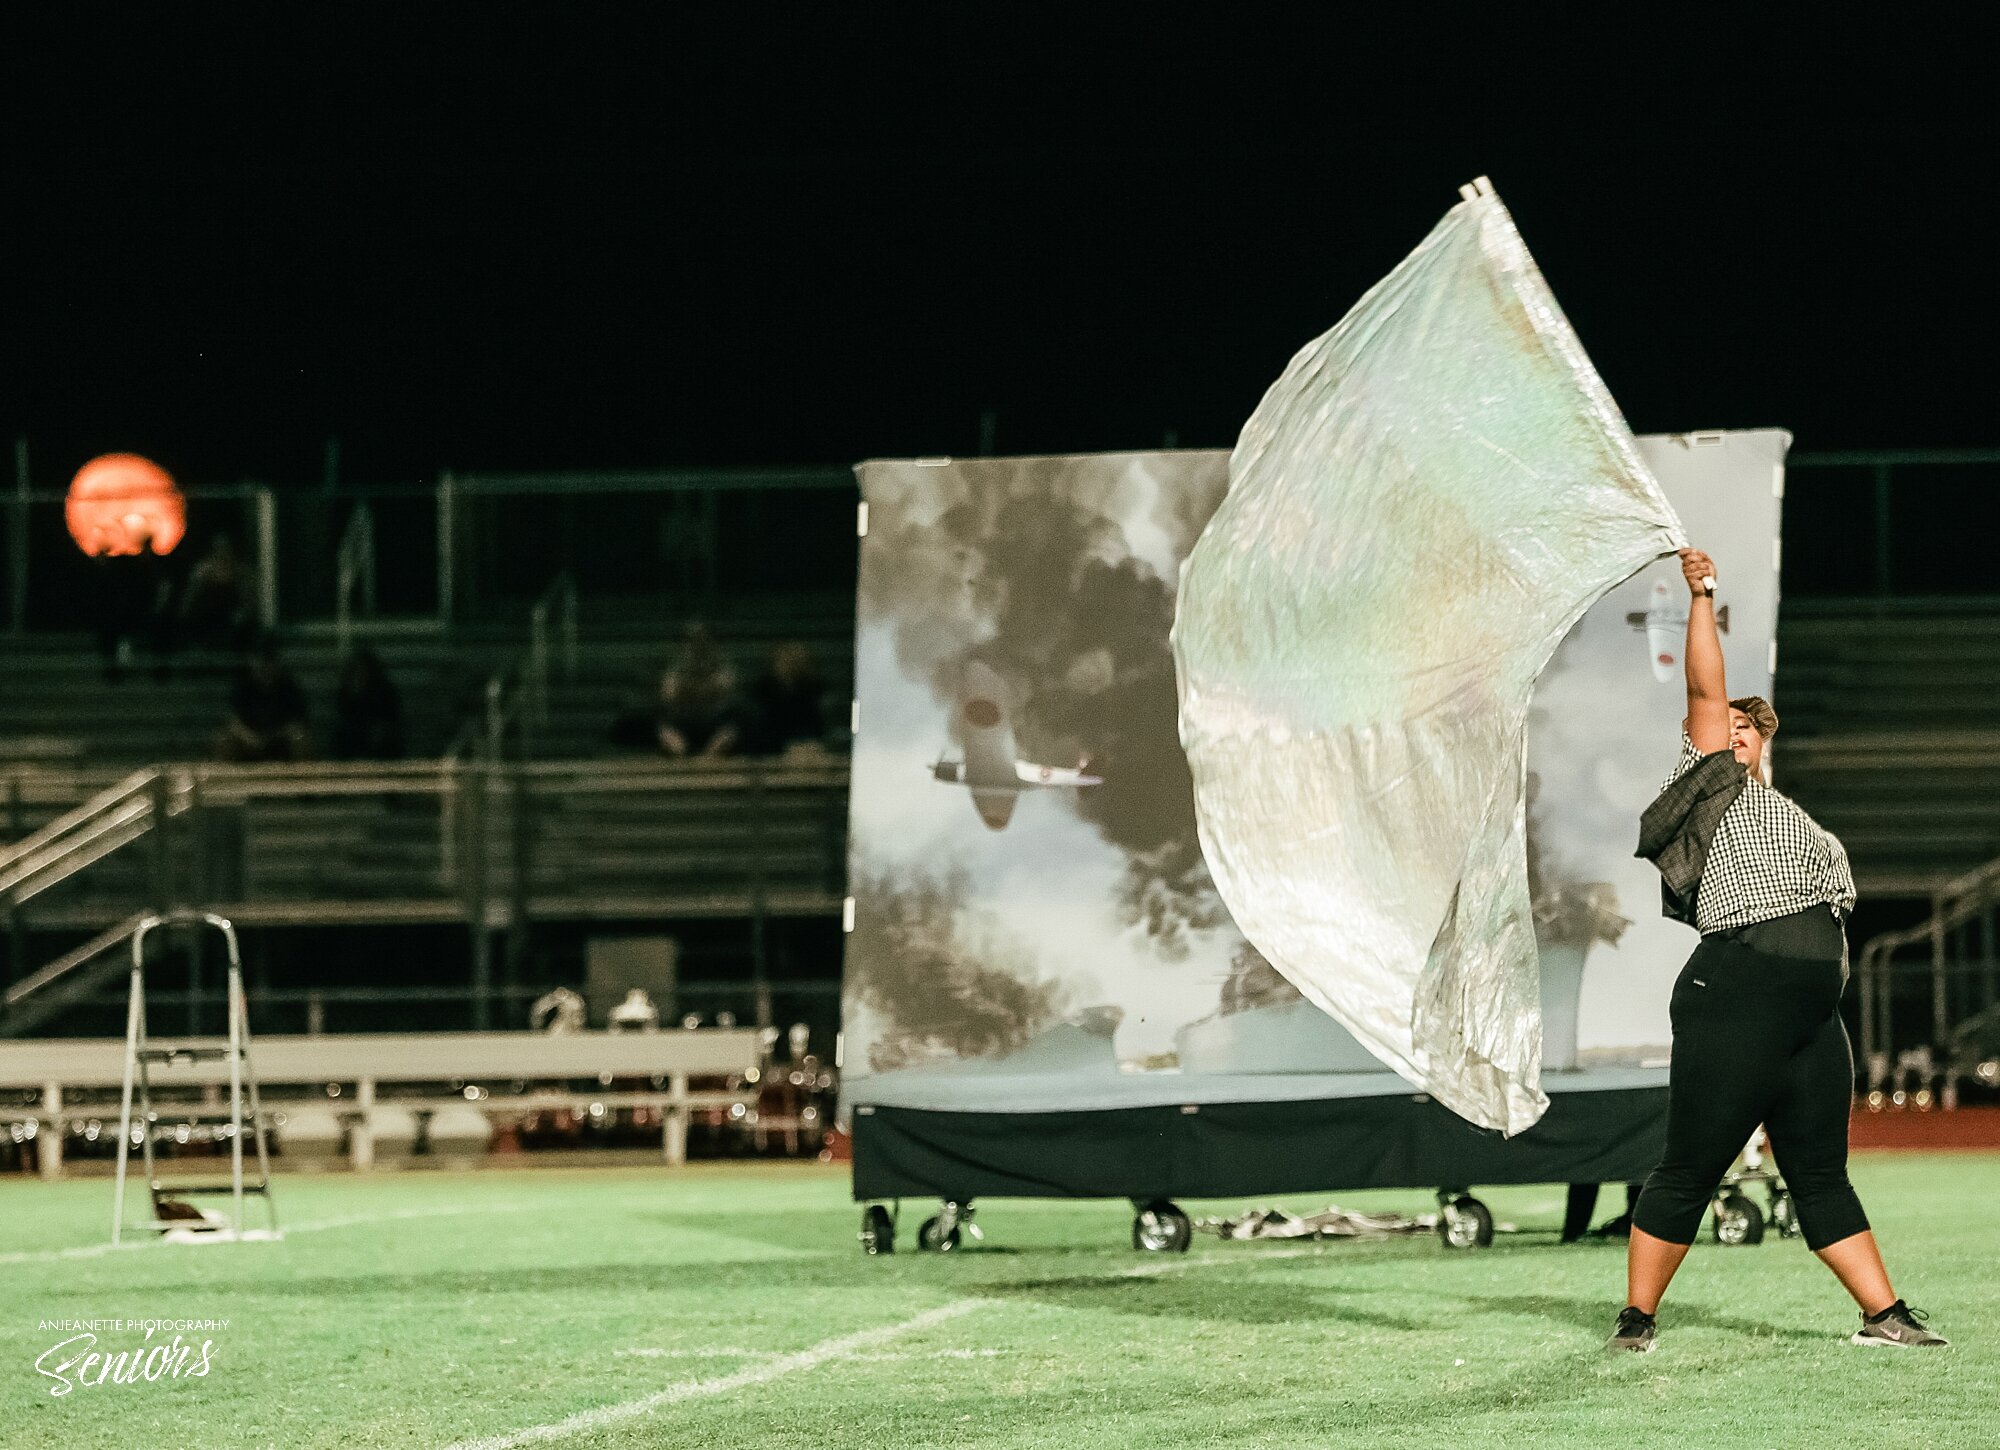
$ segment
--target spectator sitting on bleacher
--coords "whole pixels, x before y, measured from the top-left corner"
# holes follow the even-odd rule
[[[239,670],[229,700],[230,715],[217,739],[216,753],[219,760],[238,763],[304,760],[309,755],[308,708],[304,693],[295,677],[282,662],[275,639],[267,635],[255,641],[249,658]]]
[[[197,647],[231,651],[243,647],[249,622],[248,593],[244,569],[229,534],[216,535],[205,555],[195,564],[188,577],[180,612],[183,637]]]
[[[796,747],[823,746],[826,732],[825,685],[808,646],[794,640],[774,647],[763,671],[749,689],[746,754],[770,756],[784,755]]]
[[[332,744],[333,757],[342,760],[396,760],[404,755],[404,741],[400,695],[377,653],[365,646],[357,646],[344,660],[336,690]]]
[[[672,758],[716,759],[734,753],[740,737],[740,710],[734,675],[704,624],[690,625],[680,662],[662,676],[656,720],[659,750]]]

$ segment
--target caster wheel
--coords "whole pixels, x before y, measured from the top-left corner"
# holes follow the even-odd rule
[[[1714,1207],[1713,1234],[1718,1243],[1729,1246],[1753,1245],[1762,1241],[1765,1228],[1764,1215],[1754,1202],[1742,1193],[1732,1190],[1720,1196]]]
[[[919,1230],[918,1237],[919,1248],[928,1252],[949,1252],[958,1248],[962,1241],[961,1230],[955,1225],[947,1232],[942,1230],[940,1217],[935,1216],[924,1221]]]
[[[1137,1214],[1133,1222],[1132,1243],[1135,1250],[1159,1253],[1183,1253],[1188,1250],[1192,1236],[1192,1224],[1185,1212],[1171,1202],[1162,1200],[1150,1203]]]
[[[1789,1192],[1782,1192],[1774,1196],[1768,1216],[1770,1222],[1778,1231],[1782,1238],[1802,1237],[1803,1229],[1798,1220],[1795,1204]]]
[[[870,1256],[892,1254],[894,1250],[894,1222],[887,1209],[879,1205],[872,1205],[864,1211],[859,1237],[865,1254]]]
[[[1490,1247],[1494,1236],[1494,1222],[1490,1210],[1479,1199],[1466,1195],[1449,1200],[1442,1204],[1437,1229],[1441,1242],[1448,1248],[1461,1250]]]

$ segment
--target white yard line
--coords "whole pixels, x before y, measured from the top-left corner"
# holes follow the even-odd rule
[[[724,1346],[681,1348],[637,1347],[613,1350],[614,1357],[686,1359],[691,1358],[724,1358],[758,1360],[774,1359],[782,1356],[782,1352],[756,1348]]]
[[[670,1359],[736,1359],[761,1362],[784,1358],[783,1351],[724,1346],[720,1347],[678,1348],[639,1347],[613,1350],[613,1358]],[[854,1354],[847,1357],[855,1363],[904,1362],[918,1360],[964,1360],[1000,1357],[1005,1351],[988,1347],[976,1349],[951,1348],[922,1352],[902,1350],[884,1350]]]
[[[442,1206],[374,1214],[359,1214],[338,1218],[318,1220],[283,1226],[285,1234],[312,1232],[412,1219],[531,1213],[547,1211],[549,1205],[537,1204],[508,1205]]]
[[[913,1332],[962,1316],[986,1302],[977,1298],[952,1302],[895,1324],[826,1340],[796,1353],[779,1356],[763,1364],[725,1376],[677,1384],[637,1399],[581,1412],[563,1420],[484,1439],[457,1443],[451,1450],[511,1450],[517,1446],[560,1439],[644,1416],[663,1406],[718,1395],[761,1384],[836,1360],[847,1358]]]
[[[135,1240],[115,1246],[108,1241],[99,1244],[44,1251],[17,1251],[0,1254],[0,1265],[96,1258],[110,1253],[157,1247],[158,1245]]]
[[[403,1220],[541,1211],[542,1205],[442,1207],[404,1210],[378,1214],[361,1215],[281,1225],[282,1236],[377,1224]],[[100,1243],[53,1250],[19,1251],[0,1254],[0,1265],[90,1259],[118,1252],[159,1249],[177,1246],[154,1239],[134,1238],[115,1246],[107,1240]],[[246,1208],[246,1216],[254,1217]]]

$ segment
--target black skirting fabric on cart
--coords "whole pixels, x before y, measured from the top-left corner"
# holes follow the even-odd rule
[[[900,1197],[1167,1198],[1229,1197],[1371,1188],[1460,1188],[1496,1184],[1639,1181],[1658,1164],[1665,1142],[1667,1088],[1654,1086],[1551,1093],[1549,1110],[1535,1126],[1511,1139],[1475,1127],[1429,1098],[1408,1093],[1282,1101],[1217,1102],[1072,1111],[980,1112],[860,1104],[853,1114],[853,1192],[857,1201]]]

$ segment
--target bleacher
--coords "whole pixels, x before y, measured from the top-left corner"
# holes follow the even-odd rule
[[[109,679],[89,635],[28,634],[0,642],[0,773],[18,765],[108,771],[211,758],[236,667],[233,656],[190,650],[174,655],[163,678],[143,650],[120,679]],[[680,652],[680,627],[640,601],[598,600],[585,604],[574,659],[551,660],[547,721],[537,720],[526,741],[539,759],[593,759],[621,753],[608,742],[609,727],[620,713],[652,710],[662,673]],[[447,635],[435,628],[371,628],[364,622],[358,636],[380,656],[401,697],[408,756],[438,756],[484,721],[486,683],[497,677],[517,689],[527,647],[522,626],[456,627]],[[754,680],[775,645],[797,639],[811,647],[830,695],[846,699],[852,688],[852,600],[805,594],[795,599],[738,601],[712,618],[719,645],[741,684]],[[330,738],[341,652],[325,625],[283,633],[283,657],[313,706],[313,734],[322,745]]]
[[[120,679],[108,679],[92,641],[82,634],[27,635],[0,645],[6,688],[0,692],[0,771],[15,763],[117,770],[160,762],[210,760],[237,666],[233,657],[202,650],[173,655],[164,678],[157,676],[153,658],[142,652]],[[411,754],[439,754],[476,703],[483,680],[519,649],[518,638],[490,631],[459,640],[387,638],[372,642],[401,691],[406,736]],[[330,736],[332,703],[340,667],[339,651],[323,636],[287,642],[283,656],[314,708],[314,733],[322,742]]]
[[[651,717],[662,671],[679,655],[681,630],[660,623],[658,607],[593,599],[559,652],[532,661],[520,623],[450,630],[357,624],[354,635],[377,651],[402,696],[408,757],[395,764],[220,765],[211,760],[235,665],[223,656],[180,655],[161,679],[144,653],[114,682],[86,637],[33,635],[0,642],[0,820],[11,843],[142,771],[173,798],[164,838],[133,840],[32,896],[15,915],[15,976],[167,897],[219,909],[247,930],[458,927],[505,936],[554,930],[572,956],[595,930],[665,929],[690,942],[687,983],[695,1003],[747,1012],[767,935],[762,925],[736,934],[729,926],[804,917],[837,924],[844,892],[846,772],[834,713],[828,750],[796,760],[667,761],[650,749],[611,742],[617,716]],[[830,700],[851,694],[851,606],[805,594],[788,602],[741,601],[710,624],[741,683],[753,680],[776,643],[802,638],[815,653]],[[340,658],[328,626],[287,630],[283,654],[313,706],[315,739],[327,741]],[[794,1011],[802,990],[830,1030],[838,953],[814,953],[815,980],[788,988]],[[95,994],[100,1023],[117,968],[115,953],[50,997]],[[506,1023],[545,987],[512,979]],[[505,704],[502,734],[490,733],[489,685]],[[23,1030],[48,1031],[45,1006]],[[466,1001],[487,988],[460,982]],[[687,925],[714,921],[721,936]]]
[[[834,715],[853,692],[852,581],[832,589],[851,538],[840,522],[853,497],[837,471],[766,499],[761,478],[716,479],[770,506],[744,513],[734,542],[697,529],[683,540],[702,567],[647,579],[552,575],[526,583],[518,562],[503,570],[492,542],[548,527],[504,479],[484,493],[480,526],[456,525],[452,579],[403,579],[405,602],[435,590],[436,614],[393,621],[346,613],[363,591],[342,593],[336,616],[284,620],[284,655],[314,707],[314,735],[325,746],[345,630],[378,651],[401,695],[408,757],[401,765],[209,766],[234,671],[231,659],[184,653],[161,680],[143,651],[122,680],[108,681],[88,636],[27,631],[0,641],[0,833],[16,841],[136,770],[166,768],[149,789],[172,795],[168,832],[125,844],[27,902],[8,934],[16,977],[165,896],[226,910],[247,928],[456,927],[509,935],[510,973],[521,968],[525,931],[562,930],[571,971],[583,933],[670,927],[723,999],[763,967],[766,921],[813,917],[836,933],[844,888],[846,779],[839,719],[829,719],[828,754],[796,761],[671,762],[639,743],[690,620],[707,621],[741,685],[755,679],[775,644],[800,639],[814,652]],[[1868,897],[1921,896],[2000,854],[2000,602],[1785,599],[1779,629],[1777,781],[1844,839]],[[545,480],[534,497],[563,498],[601,485],[622,513],[659,507],[635,480]],[[806,519],[823,545],[795,570],[768,547],[773,521]],[[837,979],[837,935],[806,951],[830,1012]],[[294,568],[284,599],[323,598],[332,579]],[[323,550],[324,527],[284,529],[280,535]],[[616,745],[611,728],[622,716],[639,740]],[[505,984],[517,994],[540,979],[531,972]]]
[[[678,641],[646,635],[618,637],[591,636],[580,643],[573,673],[558,666],[551,671],[548,720],[537,722],[528,739],[533,753],[539,759],[592,759],[618,752],[606,742],[610,725],[620,714],[653,710],[662,674],[677,651]],[[773,621],[763,628],[733,630],[718,637],[722,652],[741,685],[756,679],[772,647],[786,640],[802,640],[812,649],[829,696],[842,700],[852,698],[853,653],[851,616],[833,615]]]
[[[2000,853],[2000,609],[1805,601],[1785,604],[1780,634],[1779,704],[1786,723],[1774,756],[1778,781],[1846,842],[1865,894],[1918,895]],[[228,660],[184,655],[166,680],[154,679],[145,659],[121,681],[109,681],[85,638],[32,636],[4,647],[7,688],[0,696],[0,807],[9,839],[18,839],[135,766],[208,759],[230,676]],[[377,902],[391,919],[449,919],[459,899],[443,875],[441,838],[451,827],[440,791],[256,799],[237,808],[234,844],[211,864],[240,905],[280,904],[305,920],[318,900],[327,919],[350,920]],[[708,788],[567,790],[539,811],[525,843],[536,873],[531,897],[554,904],[594,902],[613,915],[638,913],[640,901],[735,899],[703,884],[735,870],[755,833],[737,808],[737,777],[716,777]],[[523,737],[537,760],[639,765],[650,757],[608,744],[608,725],[619,713],[646,710],[674,645],[629,623],[578,643],[574,663],[551,669],[547,714]],[[402,692],[412,757],[436,756],[480,726],[484,681],[520,657],[519,638],[493,632],[453,642],[388,637],[375,642]],[[822,613],[813,619],[769,617],[723,639],[728,656],[746,680],[778,638],[810,637],[833,697],[852,691],[849,625]],[[824,898],[828,824],[809,810],[759,827],[756,845],[781,893]],[[145,864],[134,856],[94,867],[89,885],[52,893],[43,919],[77,924],[106,920],[144,877]],[[286,651],[324,726],[339,661],[329,642],[307,638]],[[486,829],[512,831],[501,799]],[[489,887],[503,896],[512,884],[499,877]]]
[[[1778,782],[1844,839],[1869,894],[1920,894],[2000,853],[2000,609],[1804,601],[1785,604],[1780,637],[1779,704],[1786,723],[1774,756]],[[4,648],[7,689],[0,693],[0,772],[31,768],[40,779],[24,787],[13,779],[0,807],[10,839],[18,838],[133,766],[208,759],[231,674],[226,659],[183,655],[166,680],[154,679],[145,659],[121,681],[109,681],[84,637],[29,637]],[[383,797],[260,801],[244,813],[245,900],[409,900],[409,883],[435,875],[440,823],[437,805]],[[537,827],[538,893],[581,898],[599,869],[614,883],[703,867],[703,841],[740,838],[725,790],[635,801],[611,793],[566,802]],[[606,743],[609,724],[620,712],[646,709],[673,645],[627,627],[621,632],[580,642],[573,671],[553,671],[547,716],[528,735],[534,756],[541,760],[643,759]],[[436,755],[479,718],[484,680],[519,654],[518,639],[490,636],[459,641],[384,639],[376,643],[402,693],[412,756]],[[339,662],[329,643],[308,641],[289,647],[286,659],[319,709],[321,733]],[[847,624],[821,616],[813,633],[830,694],[850,692],[852,665]],[[776,620],[724,640],[733,665],[747,679],[775,640],[809,633],[801,620]],[[656,831],[666,818],[689,845],[679,858],[659,855]],[[104,889],[113,896],[126,885],[107,869]],[[50,785],[49,774],[75,776],[68,790]]]
[[[517,858],[528,870],[525,910],[537,920],[606,921],[669,917],[830,914],[839,910],[845,844],[845,767],[832,756],[822,762],[675,762],[644,760],[529,764],[488,789],[473,818],[477,777],[439,762],[380,771],[368,766],[200,767],[170,774],[188,813],[169,822],[172,894],[204,901],[243,922],[291,925],[441,923],[464,919],[476,894],[491,920],[504,925],[515,911]],[[135,841],[36,895],[23,917],[42,930],[89,931],[107,926],[160,895],[157,856]],[[115,782],[104,775],[13,776],[32,830]],[[514,810],[523,794],[529,814],[517,831]]]
[[[1773,752],[1775,781],[1843,840],[1854,863],[1859,889],[1868,896],[1927,896],[1940,885],[2000,855],[2000,607],[1973,601],[1786,601],[1781,611],[1777,706],[1784,722]]]

